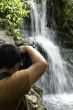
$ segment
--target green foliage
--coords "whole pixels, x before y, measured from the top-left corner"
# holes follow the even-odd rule
[[[5,27],[6,28],[10,31],[15,38],[20,38],[21,35],[20,34],[19,26],[22,22],[23,24],[23,17],[28,16],[29,12],[29,10],[28,5],[24,3],[20,0],[0,0],[0,24],[3,24]]]
[[[65,14],[65,21],[64,26],[67,32],[72,36],[73,36],[73,0],[66,0],[65,2],[65,6],[64,10]]]
[[[65,15],[68,19],[69,18],[73,19],[73,0],[66,0],[65,11]]]

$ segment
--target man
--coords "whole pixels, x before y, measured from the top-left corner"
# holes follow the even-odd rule
[[[30,88],[41,76],[45,71],[47,67],[47,63],[46,61],[40,53],[32,47],[30,46],[20,46],[18,49],[16,46],[9,44],[4,44],[0,46],[0,110],[16,110],[18,104],[21,98],[26,94],[27,94]],[[21,58],[21,54],[24,54],[22,53],[27,53],[29,56],[31,60],[32,64],[31,66],[26,69],[20,70],[18,71],[20,64]]]

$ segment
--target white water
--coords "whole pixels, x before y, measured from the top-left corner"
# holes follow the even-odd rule
[[[47,108],[47,110],[73,110],[73,94],[58,94],[54,95],[48,95],[44,96],[44,101]]]
[[[41,46],[41,48],[47,53],[48,59],[47,57],[48,65],[48,69],[45,75],[44,74],[42,78],[41,78],[39,82],[40,82],[40,86],[42,87],[44,94],[47,94],[45,95],[44,96],[44,100],[48,109],[49,110],[72,110],[73,108],[73,100],[70,98],[73,97],[73,95],[71,94],[64,94],[67,93],[72,92],[73,88],[73,79],[70,75],[66,64],[67,64],[63,59],[60,54],[60,50],[58,46],[56,44],[54,40],[55,34],[56,33],[51,30],[47,28],[46,11],[46,4],[47,0],[41,0],[41,4],[35,4],[37,3],[33,1],[35,0],[33,0],[31,6],[31,12],[32,26],[31,24],[32,30],[32,36],[31,40],[32,40],[36,43]],[[57,95],[52,95],[55,93]],[[66,103],[67,98],[68,99],[67,103]],[[48,94],[50,93],[51,95]],[[72,105],[71,107],[69,106]],[[64,100],[65,98],[66,100]],[[56,105],[56,109],[55,107]]]

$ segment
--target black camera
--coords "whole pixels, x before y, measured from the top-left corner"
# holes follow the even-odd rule
[[[27,69],[32,63],[30,58],[28,54],[26,53],[22,54],[21,55],[21,60],[19,69]]]
[[[23,55],[21,52],[21,60],[19,69],[25,69],[29,67],[32,63],[30,58],[28,54],[29,53],[24,53]],[[18,47],[24,45],[29,44],[27,42],[20,40],[16,41],[15,43]]]

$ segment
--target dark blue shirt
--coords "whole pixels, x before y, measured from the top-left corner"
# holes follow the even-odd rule
[[[0,80],[9,76],[9,73],[5,72],[1,72],[0,75]]]

